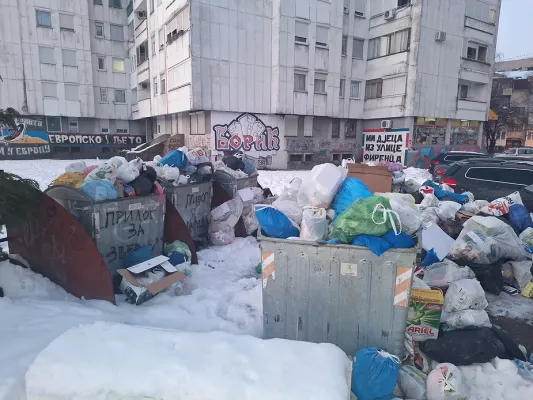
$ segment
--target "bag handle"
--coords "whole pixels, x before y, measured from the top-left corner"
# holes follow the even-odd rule
[[[391,360],[397,364],[401,364],[401,361],[399,357],[383,350],[379,350],[378,353],[383,357],[391,359]]]
[[[402,230],[402,226],[400,218],[398,213],[393,210],[385,208],[382,204],[376,204],[373,211],[372,216],[372,221],[377,225],[381,225],[387,223],[387,218],[391,221],[392,228],[396,236],[400,234]],[[375,217],[377,212],[382,212],[383,217],[383,221],[380,222],[376,221]],[[397,220],[399,225],[399,229],[398,229],[394,220],[393,215]]]

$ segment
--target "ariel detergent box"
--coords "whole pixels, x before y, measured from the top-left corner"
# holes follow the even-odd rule
[[[436,339],[438,336],[440,322],[444,300],[442,291],[438,290],[422,289],[415,288],[411,290],[411,294],[408,311],[407,332],[416,340]]]

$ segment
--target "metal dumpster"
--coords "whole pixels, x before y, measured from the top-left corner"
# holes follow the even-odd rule
[[[136,248],[146,246],[153,246],[153,256],[161,255],[163,250],[164,221],[165,217],[165,202],[160,200],[158,195],[143,196],[106,201],[96,202],[80,191],[68,186],[59,185],[48,188],[44,193],[60,204],[78,220],[95,243],[105,262],[112,277],[117,277],[116,270],[124,267],[123,261],[128,252]]]
[[[237,191],[249,187],[257,187],[258,183],[258,174],[256,173],[245,178],[236,179],[225,173],[219,171],[215,171],[213,175],[213,179],[220,184],[226,193],[233,198]]]
[[[304,341],[333,343],[350,355],[362,347],[375,346],[402,357],[404,353],[403,341],[407,322],[407,309],[413,270],[419,248],[389,250],[379,258],[367,248],[348,245],[325,245],[295,240],[272,239],[259,236],[263,269],[263,313],[264,339],[279,338]]]
[[[213,193],[212,182],[207,182],[193,183],[179,186],[165,185],[164,188],[166,197],[175,207],[184,221],[190,233],[193,240],[201,244],[206,244],[208,239],[209,220],[211,209],[211,202]]]

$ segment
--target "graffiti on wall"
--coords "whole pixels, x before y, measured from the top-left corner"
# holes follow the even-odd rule
[[[445,141],[446,133],[446,126],[414,126],[414,133],[412,143],[414,145],[433,145],[431,146],[440,145],[444,145]]]
[[[15,118],[16,128],[12,128],[0,124],[0,158],[12,159],[22,159],[33,158],[51,153],[48,134],[43,117],[24,117],[20,118]]]
[[[185,139],[185,143],[187,147],[191,150],[197,148],[203,149],[209,159],[211,157],[212,145],[212,140],[210,135],[187,135]]]
[[[424,147],[410,152],[409,155],[408,166],[414,166],[418,168],[429,168],[433,159],[440,153],[446,153],[452,151],[473,151],[480,152],[481,148],[476,145],[448,145],[444,146],[438,146]]]
[[[286,148],[288,152],[312,153],[327,150],[334,152],[352,152],[356,150],[357,146],[355,139],[351,141],[346,140],[326,139],[298,138],[286,138]]]
[[[268,126],[254,114],[244,113],[239,116],[227,124],[214,125],[213,128],[215,139],[215,150],[220,151],[240,151],[265,152],[278,151],[280,147],[279,128]]]

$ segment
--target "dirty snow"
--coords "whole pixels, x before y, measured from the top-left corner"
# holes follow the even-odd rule
[[[486,297],[489,303],[489,305],[486,311],[493,316],[502,316],[517,319],[524,320],[533,325],[533,300],[520,295],[512,296],[503,292],[499,296],[493,295],[495,294],[486,293]]]
[[[350,396],[347,380],[350,362],[340,348],[330,344],[315,344],[285,340],[272,340],[264,341],[251,336],[237,336],[222,332],[190,333],[100,322],[92,325],[74,328],[55,339],[37,358],[26,374],[28,400],[45,398],[57,400],[80,399],[123,399],[200,400],[209,399],[230,400],[345,400]]]

